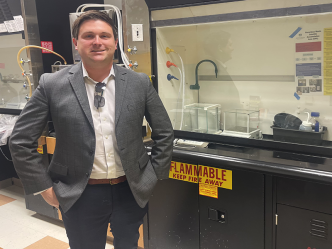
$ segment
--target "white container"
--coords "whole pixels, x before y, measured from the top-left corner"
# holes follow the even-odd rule
[[[299,130],[303,131],[312,132],[312,124],[313,123],[309,122],[310,114],[308,112],[304,112],[308,114],[308,117],[307,121],[303,121],[299,128]]]

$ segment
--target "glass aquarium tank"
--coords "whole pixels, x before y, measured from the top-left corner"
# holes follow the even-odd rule
[[[184,109],[188,111],[185,112],[185,117],[184,121],[185,125],[185,130],[195,132],[213,134],[220,132],[220,105],[218,104],[196,103],[185,105]]]
[[[235,109],[233,110],[228,110],[224,111],[223,122],[223,132],[221,135],[235,136],[239,137],[254,138],[260,138],[259,121],[259,111],[251,110]]]

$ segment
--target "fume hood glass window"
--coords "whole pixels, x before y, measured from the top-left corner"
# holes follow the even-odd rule
[[[22,38],[22,34],[14,34],[12,35],[0,36],[0,108],[15,109],[23,109],[27,102],[26,97],[29,92],[28,86],[25,85],[25,78],[23,77],[17,61],[17,54],[20,49],[25,46],[25,42]],[[23,67],[29,72],[27,65]]]
[[[331,146],[332,136],[329,132],[332,128],[332,13],[315,15],[284,17],[203,24],[157,28],[158,87],[160,96],[168,112],[175,130],[214,134],[218,136],[229,136],[283,141],[295,143]],[[205,108],[205,106],[218,106],[217,110]]]

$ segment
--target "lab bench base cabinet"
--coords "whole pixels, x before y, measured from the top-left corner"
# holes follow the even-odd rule
[[[148,249],[168,249],[172,248],[187,249],[197,249],[201,248],[210,249],[222,248],[247,249],[264,249],[264,175],[262,174],[244,171],[237,171],[233,170],[233,190],[219,188],[218,199],[199,195],[198,184],[171,179],[158,182],[157,186],[149,203],[148,228],[149,238]],[[209,166],[216,167],[214,164]]]
[[[235,169],[222,164],[214,165],[210,163],[204,165],[225,169],[232,170],[232,190],[218,188],[218,198],[215,198],[199,195],[198,184],[174,179],[159,181],[149,203],[148,222],[144,231],[148,233],[148,241],[145,248],[152,249],[216,249],[220,248],[231,249],[332,249],[332,238],[329,231],[332,221],[332,185],[309,181],[301,179],[273,176],[259,172]],[[181,161],[185,163],[195,164],[196,163]]]
[[[16,172],[12,161],[8,161],[11,160],[11,156],[8,145],[3,145],[4,146],[1,146],[2,153],[0,150],[0,181],[2,181],[13,177],[18,178],[17,174]],[[8,160],[6,159],[10,159]]]

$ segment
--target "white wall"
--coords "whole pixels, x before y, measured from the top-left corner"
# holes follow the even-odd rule
[[[117,7],[121,10],[122,8],[122,0],[104,0],[104,3],[107,4],[113,5]]]
[[[25,46],[25,40],[22,39],[22,35],[20,34],[14,34],[12,35],[8,35],[0,36],[0,49],[4,48],[21,47]]]

